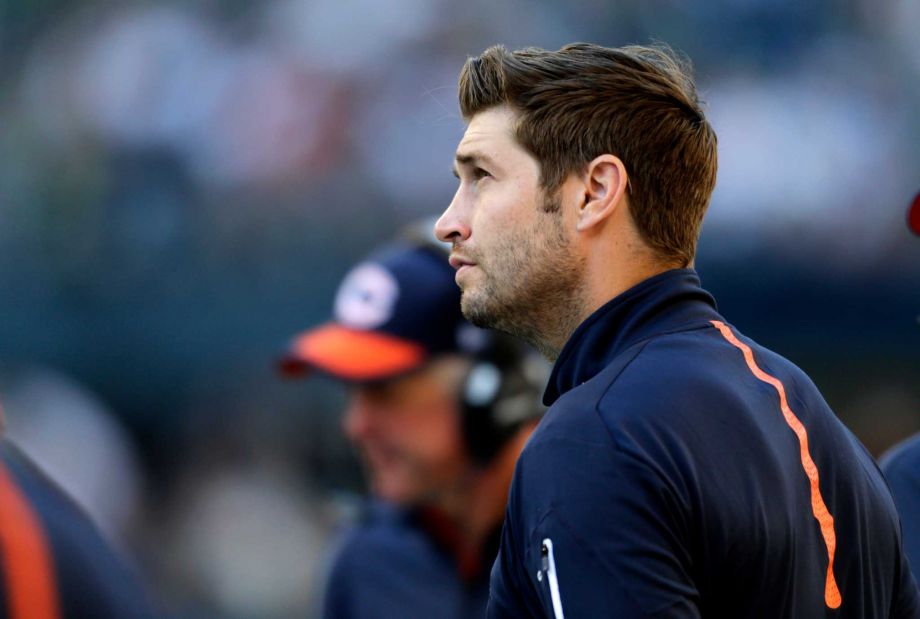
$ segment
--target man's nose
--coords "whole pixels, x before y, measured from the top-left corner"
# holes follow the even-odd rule
[[[469,238],[471,231],[462,196],[462,187],[459,188],[452,201],[436,223],[434,229],[436,237],[443,242],[453,243],[459,241],[464,241]]]
[[[373,415],[366,400],[358,395],[351,395],[342,419],[342,429],[345,435],[352,441],[359,441],[364,438],[371,432],[373,424]]]

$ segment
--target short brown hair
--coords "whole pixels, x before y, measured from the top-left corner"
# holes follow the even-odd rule
[[[612,48],[580,43],[565,46],[555,53],[533,47],[511,52],[498,45],[467,61],[459,77],[460,108],[465,120],[491,107],[506,104],[519,114],[515,138],[540,162],[543,188],[550,194],[555,193],[569,174],[582,172],[590,161],[605,152],[622,159],[629,178],[628,191],[633,219],[646,242],[663,260],[684,266],[692,262],[702,220],[715,184],[717,165],[716,135],[704,116],[695,88],[688,61],[665,46],[632,46]]]

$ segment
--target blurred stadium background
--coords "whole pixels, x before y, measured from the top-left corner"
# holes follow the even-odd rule
[[[920,244],[904,224],[906,206],[920,186],[920,4],[912,0],[826,0],[602,1],[290,0],[177,1],[0,0],[0,393],[11,433],[75,494],[115,540],[131,551],[169,613],[187,618],[311,617],[336,526],[351,509],[361,476],[337,427],[341,393],[323,382],[284,383],[273,374],[273,359],[294,332],[327,318],[336,284],[348,266],[411,219],[440,212],[452,196],[451,153],[463,130],[455,99],[455,76],[465,58],[494,43],[553,48],[579,39],[610,45],[663,40],[690,55],[720,143],[720,173],[696,266],[726,315],[741,329],[805,367],[843,420],[875,454],[920,428]]]

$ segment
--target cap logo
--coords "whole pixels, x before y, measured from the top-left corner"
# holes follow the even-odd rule
[[[357,266],[344,279],[338,291],[335,301],[334,313],[337,321],[348,327],[366,330],[373,329],[387,322],[393,315],[394,307],[399,296],[399,286],[394,276],[386,269],[376,263],[365,263]]]

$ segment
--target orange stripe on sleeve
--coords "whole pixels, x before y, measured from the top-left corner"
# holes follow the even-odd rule
[[[52,559],[45,533],[36,515],[5,466],[0,460],[0,553],[3,557],[3,569],[7,598],[7,608],[11,619],[61,619]]]
[[[820,491],[818,469],[811,456],[809,451],[807,430],[789,406],[783,384],[779,379],[766,373],[757,365],[751,348],[740,341],[726,324],[715,320],[711,322],[730,344],[741,350],[748,367],[756,378],[774,387],[779,395],[781,411],[786,422],[798,438],[800,447],[800,456],[803,469],[810,482],[812,512],[819,525],[828,552],[828,564],[824,597],[826,605],[833,609],[840,607],[842,600],[833,572],[833,564],[836,547],[836,537],[833,518],[826,506]]]

